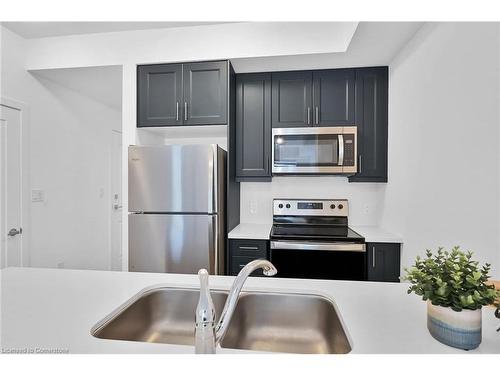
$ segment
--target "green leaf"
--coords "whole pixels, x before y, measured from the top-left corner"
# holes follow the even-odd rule
[[[450,307],[456,311],[464,309],[477,309],[484,305],[492,303],[500,297],[500,293],[491,286],[485,284],[489,277],[490,264],[481,265],[472,258],[473,253],[469,251],[463,252],[458,246],[454,246],[449,252],[442,247],[438,248],[435,254],[430,250],[426,250],[424,260],[418,255],[413,266],[404,269],[406,275],[400,279],[408,281],[411,285],[407,292],[419,295],[424,300],[429,300],[434,304],[446,307]]]

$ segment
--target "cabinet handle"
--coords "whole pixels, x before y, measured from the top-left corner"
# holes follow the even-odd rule
[[[307,109],[307,124],[310,124],[310,121],[311,109],[309,106]]]
[[[319,124],[319,108],[317,105],[315,108],[316,122],[316,124]]]
[[[358,156],[359,162],[359,169],[358,173],[362,173],[362,155],[360,155]]]
[[[240,249],[251,250],[258,250],[258,247],[254,246],[239,246]]]
[[[376,265],[375,260],[375,246],[372,246],[372,268],[375,268]]]
[[[188,119],[188,114],[187,109],[188,111],[188,105],[186,101],[184,104],[184,120],[187,121]]]
[[[176,121],[179,121],[179,102],[176,102]]]

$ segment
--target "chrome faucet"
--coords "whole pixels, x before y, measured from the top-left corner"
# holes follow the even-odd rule
[[[241,290],[245,281],[252,272],[262,267],[264,275],[269,276],[275,275],[277,271],[273,264],[267,260],[259,259],[247,264],[239,273],[234,281],[217,325],[215,322],[215,310],[211,296],[208,281],[208,272],[204,269],[199,270],[198,274],[200,279],[200,296],[196,311],[195,340],[195,354],[215,354],[217,346],[225,336],[231,319],[237,304]]]

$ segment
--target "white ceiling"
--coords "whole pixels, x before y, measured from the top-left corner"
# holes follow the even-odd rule
[[[333,53],[302,54],[245,58],[234,58],[230,60],[237,73],[245,73],[267,71],[301,70],[308,69],[321,69],[389,65],[394,58],[424,24],[424,22],[360,22],[345,52]]]
[[[199,26],[225,23],[227,22],[1,22],[2,25],[21,36],[28,39],[46,37],[96,33],[136,30],[156,29],[161,28],[173,28]]]
[[[77,92],[83,95],[91,98],[117,110],[121,110],[122,104],[122,66],[101,66],[99,67],[69,68],[61,69],[50,69],[37,71],[31,73],[43,83],[46,81],[49,83],[56,84]]]

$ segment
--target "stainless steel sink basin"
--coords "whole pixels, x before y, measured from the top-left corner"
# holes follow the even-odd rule
[[[293,353],[326,354],[344,354],[351,351],[351,346],[334,305],[331,301],[321,296],[306,294],[258,293],[244,293],[240,298],[227,333],[221,344],[222,347],[252,350]]]
[[[156,288],[151,290],[147,290],[132,299],[95,326],[91,332],[93,336],[105,339],[136,341],[188,345],[194,345],[194,318],[199,296],[199,290],[193,289],[161,288]],[[221,313],[228,293],[214,291],[211,296],[217,312]]]
[[[351,346],[334,304],[329,299],[316,295],[307,294],[242,292],[226,335],[220,345],[225,348],[294,353],[332,353],[343,354],[351,351]],[[97,324],[91,331],[92,335],[99,338],[108,339],[189,345],[194,345],[194,317],[199,295],[199,289],[155,288],[140,293]],[[222,310],[228,294],[224,291],[212,291],[212,298],[218,315]]]

